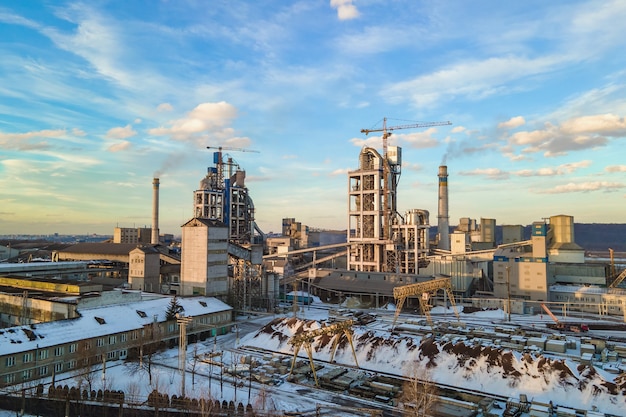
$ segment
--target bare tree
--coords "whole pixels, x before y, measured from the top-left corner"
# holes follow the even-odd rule
[[[130,408],[133,409],[140,403],[140,398],[141,388],[138,382],[132,380],[127,384],[126,391],[126,401]]]
[[[191,365],[192,381],[192,385],[196,386],[195,385],[195,377],[198,361],[199,360],[198,345],[197,343],[194,344],[193,353],[193,359]]]
[[[422,417],[432,415],[438,400],[436,385],[433,383],[430,371],[415,361],[409,367],[405,376],[407,378],[403,386],[403,390],[401,400],[403,407],[403,416],[408,417]]]
[[[86,387],[90,393],[93,389],[93,387],[97,374],[97,367],[99,363],[97,360],[97,349],[93,346],[93,341],[86,340],[79,343],[76,358],[76,367],[72,373],[79,389]]]

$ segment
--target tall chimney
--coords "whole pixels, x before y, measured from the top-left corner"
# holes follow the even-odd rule
[[[158,225],[159,217],[159,178],[153,178],[153,211],[151,237],[151,244],[159,244],[159,223]]]
[[[448,179],[447,166],[443,165],[439,167],[439,171],[438,175],[439,179],[438,212],[438,248],[449,251],[450,249],[449,226],[448,201]]]

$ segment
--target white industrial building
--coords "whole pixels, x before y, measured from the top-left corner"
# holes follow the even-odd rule
[[[182,226],[182,234],[181,273],[180,294],[184,296],[193,295],[208,295],[218,297],[226,297],[229,291],[228,274],[228,246],[229,232],[227,226],[219,220],[196,218],[190,220]]]

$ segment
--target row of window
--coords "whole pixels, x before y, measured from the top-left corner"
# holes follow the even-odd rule
[[[67,363],[61,362],[56,363],[51,367],[47,365],[43,365],[35,368],[26,369],[21,372],[22,381],[26,381],[38,377],[45,377],[49,375],[50,369],[54,369],[55,374],[70,370],[75,369],[77,365],[77,360],[69,360]],[[124,349],[119,351],[113,351],[107,352],[107,360],[124,359],[127,355],[127,350]],[[12,384],[18,382],[17,377],[20,373],[10,373],[4,375],[3,382],[7,384]],[[96,362],[102,362],[102,355],[98,354],[95,358]],[[89,358],[85,358],[83,365],[88,365]]]
[[[116,344],[118,336],[116,335],[111,335],[106,338],[100,338],[96,339],[96,347],[103,347],[105,344],[105,340],[108,340],[108,345],[112,345]],[[36,360],[45,360],[49,358],[49,349],[38,349],[36,355]],[[22,363],[29,363],[34,361],[35,355],[31,352],[25,352],[22,357]],[[66,346],[58,346],[53,349],[54,357],[64,356]],[[8,356],[5,360],[5,366],[8,368],[16,365],[16,356]],[[77,343],[68,344],[67,347],[69,354],[77,352]],[[84,349],[89,351],[92,347],[92,342],[88,340],[84,342]],[[122,344],[127,341],[127,334],[119,334],[119,340]],[[133,331],[131,334],[131,338],[135,341],[138,337],[138,331]]]
[[[78,343],[72,343],[67,345],[54,347],[50,349],[46,348],[37,349],[36,351],[24,352],[21,357],[21,363],[26,364],[38,361],[46,360],[50,358],[50,351],[52,350],[53,357],[62,357],[67,352],[74,355],[78,350]],[[130,334],[130,340],[137,340],[141,336],[145,336],[144,329],[137,329],[128,333],[123,333],[116,335],[111,335],[95,339],[95,346],[102,349],[105,345],[112,346],[118,343],[126,343]],[[220,322],[224,323],[230,320],[230,312],[223,313],[207,316],[198,317],[194,319],[194,323],[201,325],[213,325]],[[7,369],[16,366],[19,356],[14,355],[5,357],[4,365]],[[85,340],[82,344],[82,350],[88,351],[93,348],[93,340]],[[175,323],[168,323],[167,332],[172,333],[177,331]],[[115,350],[106,354],[108,355],[115,354]],[[159,331],[159,328],[152,331]]]

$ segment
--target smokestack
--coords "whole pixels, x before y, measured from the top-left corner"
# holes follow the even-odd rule
[[[439,167],[439,171],[438,175],[439,179],[438,214],[438,249],[450,250],[449,226],[448,203],[448,179],[447,166],[443,165]]]
[[[159,217],[159,178],[153,178],[153,211],[151,237],[151,244],[159,244],[159,223],[158,225]]]

